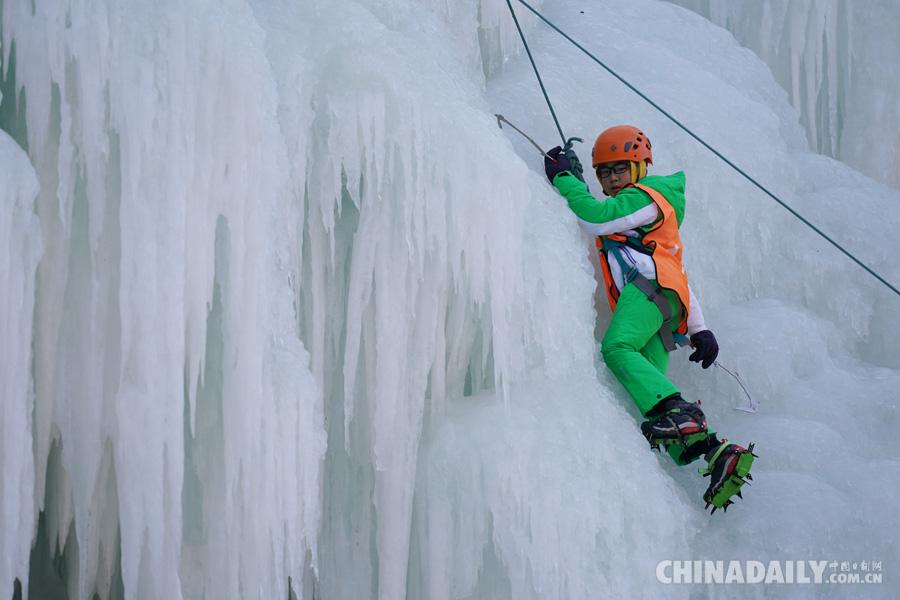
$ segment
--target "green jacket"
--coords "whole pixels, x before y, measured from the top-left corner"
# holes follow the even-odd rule
[[[635,228],[635,222],[646,221],[639,215],[647,213],[647,207],[653,205],[653,201],[647,193],[635,187],[629,187],[622,190],[616,195],[602,200],[594,197],[589,191],[587,185],[576,178],[563,172],[554,178],[553,184],[566,199],[570,208],[581,221],[590,224],[606,224],[608,229],[615,229],[615,225],[621,225],[621,229],[596,234],[603,235],[625,231]],[[683,221],[685,206],[685,176],[682,171],[666,176],[653,175],[642,178],[639,182],[658,191],[667,199],[674,209],[679,227]],[[658,214],[651,222],[640,225],[641,228],[649,228],[660,219],[662,215]]]

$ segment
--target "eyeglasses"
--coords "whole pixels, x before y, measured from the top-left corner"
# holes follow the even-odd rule
[[[627,162],[619,162],[611,166],[599,165],[596,170],[598,178],[603,179],[609,178],[614,173],[620,176],[630,170],[630,164]]]

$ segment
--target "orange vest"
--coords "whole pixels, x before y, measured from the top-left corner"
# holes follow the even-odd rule
[[[682,310],[677,333],[687,334],[687,322],[690,304],[690,296],[688,286],[688,279],[682,264],[682,248],[675,211],[666,198],[658,191],[645,185],[639,183],[633,185],[648,194],[662,213],[662,219],[639,239],[645,253],[650,255],[655,265],[658,284],[663,288],[673,290],[678,296],[682,305]],[[619,291],[613,280],[606,254],[603,250],[603,238],[627,245],[634,245],[634,241],[626,236],[618,234],[597,237],[596,244],[600,252],[600,261],[610,308],[614,311],[619,297]]]

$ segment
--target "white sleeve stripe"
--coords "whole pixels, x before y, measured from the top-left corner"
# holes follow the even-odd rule
[[[580,224],[583,230],[590,235],[599,236],[608,235],[628,231],[638,227],[653,223],[658,218],[658,206],[654,203],[651,204],[633,213],[615,220],[603,223],[592,223],[579,219]]]
[[[690,303],[688,321],[688,334],[690,335],[707,329],[704,320],[701,307],[693,291],[689,286]]]

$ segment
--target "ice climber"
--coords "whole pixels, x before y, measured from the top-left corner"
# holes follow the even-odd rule
[[[607,199],[599,200],[590,193],[582,177],[582,167],[574,151],[555,147],[546,154],[545,169],[548,179],[565,198],[585,230],[596,238],[607,296],[614,315],[600,345],[604,361],[635,402],[645,420],[640,429],[654,449],[664,446],[678,465],[687,465],[703,455],[708,466],[700,471],[711,478],[703,497],[707,507],[726,508],[749,476],[754,456],[752,443],[747,449],[720,439],[709,428],[698,403],[687,402],[666,375],[670,352],[676,348],[676,340],[688,335],[694,351],[688,358],[708,369],[719,354],[715,335],[706,327],[698,301],[690,289],[682,261],[683,246],[679,234],[685,207],[685,177],[683,171],[667,176],[647,175],[648,165],[652,164],[651,142],[645,134],[634,126],[620,125],[601,132],[593,146],[592,163]]]

